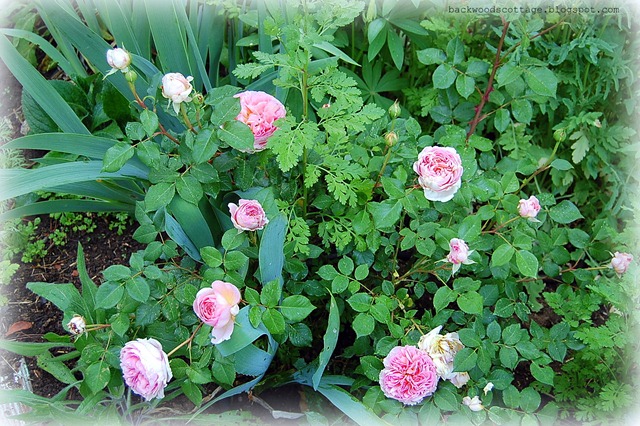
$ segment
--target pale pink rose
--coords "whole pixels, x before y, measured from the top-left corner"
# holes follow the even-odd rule
[[[159,399],[164,397],[164,389],[173,376],[170,367],[167,355],[164,352],[160,343],[156,340],[152,338],[147,339],[145,338],[127,342],[120,352],[120,363],[125,383],[130,387],[132,391],[141,396],[147,401],[157,397]]]
[[[82,316],[78,315],[74,315],[74,317],[68,322],[67,327],[71,334],[78,335],[84,333],[86,330],[86,325],[85,320]]]
[[[384,369],[380,372],[379,380],[382,391],[389,398],[395,399],[407,405],[414,405],[420,403],[424,398],[433,394],[436,390],[439,378],[434,363],[427,353],[413,346],[399,346],[392,349],[383,361]]]
[[[121,70],[126,72],[131,62],[131,58],[129,53],[125,50],[121,48],[115,48],[107,51],[106,58],[109,65],[114,69]]]
[[[239,311],[238,303],[242,300],[238,289],[235,285],[217,280],[212,283],[211,288],[206,288],[199,290],[193,303],[193,309],[195,313],[204,323],[213,327],[211,343],[216,344],[229,339],[233,331],[235,317]]]
[[[419,176],[418,181],[420,185],[424,190],[425,197],[429,200],[445,202],[451,200],[461,185],[461,177],[463,173],[461,158],[454,148],[448,147],[430,146],[423,149],[418,156],[418,160],[413,164],[413,169]]]
[[[267,140],[277,129],[273,122],[286,116],[286,111],[284,105],[276,98],[264,92],[258,91],[244,91],[233,96],[240,99],[241,110],[236,119],[248,125],[251,129],[254,135],[254,147],[253,151],[257,152],[265,149],[267,144]]]
[[[614,254],[609,267],[613,268],[616,274],[620,275],[624,274],[627,270],[630,264],[633,260],[633,256],[631,254],[618,252],[616,251]]]
[[[470,396],[465,396],[462,401],[463,404],[469,407],[470,410],[475,411],[481,411],[485,408],[482,404],[482,402],[478,396],[474,396],[473,398],[468,397]]]
[[[240,199],[237,205],[233,203],[228,203],[232,222],[235,228],[241,231],[250,231],[261,230],[269,221],[260,203],[255,200],[250,200]]]
[[[464,240],[456,238],[454,238],[449,241],[450,252],[444,260],[445,261],[452,263],[452,274],[456,273],[460,267],[461,264],[471,264],[475,263],[474,261],[469,259],[469,257],[473,252],[473,250],[469,250],[468,246]]]
[[[518,206],[518,211],[520,216],[534,222],[540,222],[536,219],[535,219],[541,208],[539,201],[535,196],[530,196],[529,199],[520,199]]]
[[[191,75],[185,78],[181,73],[167,73],[162,78],[162,94],[165,98],[169,99],[173,106],[175,112],[178,114],[180,103],[185,102],[190,102],[191,100],[190,94],[193,88],[190,82],[194,79]]]
[[[451,381],[458,389],[468,382],[470,376],[465,372],[454,372],[454,360],[457,352],[465,347],[459,339],[458,333],[454,332],[443,335],[439,334],[443,326],[438,326],[425,335],[421,337],[418,343],[418,348],[426,352],[432,359],[438,374],[441,379]]]

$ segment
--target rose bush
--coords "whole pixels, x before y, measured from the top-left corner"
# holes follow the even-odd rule
[[[619,98],[632,87],[600,69],[624,69],[619,48],[605,48],[597,34],[610,38],[606,46],[621,46],[625,36],[613,21],[553,14],[477,15],[460,22],[421,3],[407,16],[400,5],[327,0],[247,10],[224,3],[225,19],[210,1],[165,21],[159,14],[148,21],[154,35],[179,27],[172,40],[186,40],[186,52],[164,43],[134,45],[127,74],[111,73],[102,89],[79,79],[78,87],[93,87],[82,111],[97,111],[92,120],[63,120],[50,109],[59,128],[38,128],[40,111],[25,110],[38,132],[9,146],[62,149],[37,168],[5,175],[12,196],[52,188],[96,197],[75,207],[127,208],[138,222],[133,237],[145,246],[123,263],[104,269],[98,286],[87,274],[80,246],[77,264],[81,288],[71,284],[30,283],[29,288],[62,308],[66,325],[77,313],[87,320],[84,334],[51,337],[52,343],[69,346],[78,368],[73,371],[59,358],[40,353],[39,362],[71,384],[82,374],[78,392],[105,413],[113,405],[144,417],[159,402],[160,388],[170,398],[185,394],[201,416],[212,404],[235,395],[293,384],[320,394],[359,424],[402,423],[543,423],[562,417],[604,421],[629,404],[632,384],[620,381],[634,364],[618,362],[634,350],[626,331],[636,324],[629,307],[637,296],[631,238],[620,227],[635,211],[627,190],[632,177],[622,165],[632,156],[620,155],[620,145],[634,134],[603,91]],[[121,365],[117,356],[139,339],[155,339],[167,352],[170,370],[162,362]],[[73,45],[98,69],[110,73],[104,53],[112,47],[79,25],[72,28],[93,48]],[[71,9],[47,15],[53,24],[76,25]],[[205,38],[212,29],[228,28],[228,38]],[[128,41],[115,19],[103,24]],[[129,397],[125,386],[143,397],[150,405]],[[42,108],[49,108],[24,78]]]

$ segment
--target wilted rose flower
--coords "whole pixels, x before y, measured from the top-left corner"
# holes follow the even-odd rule
[[[239,311],[238,303],[242,300],[238,289],[235,285],[217,280],[212,283],[211,288],[206,288],[199,290],[193,303],[193,309],[195,313],[204,323],[213,327],[211,343],[216,344],[229,339],[233,331],[235,317]]]
[[[630,264],[633,260],[633,256],[631,254],[618,252],[616,251],[614,254],[609,267],[613,268],[616,274],[620,275],[624,274],[627,270]]]
[[[190,82],[194,79],[191,75],[185,78],[181,73],[167,73],[162,78],[162,94],[165,98],[169,99],[173,106],[175,112],[178,113],[180,104],[185,101],[190,103],[191,99],[189,96],[193,88]]]
[[[463,404],[467,406],[473,411],[480,411],[484,409],[482,402],[478,396],[474,396],[473,398],[468,397],[470,396],[465,396],[462,401]]]
[[[421,337],[418,343],[418,348],[426,352],[431,358],[437,370],[439,377],[444,380],[450,380],[458,389],[468,382],[469,378],[468,373],[464,372],[454,372],[454,360],[456,353],[464,347],[456,332],[439,335],[443,326],[438,326],[425,335]]]
[[[468,246],[464,240],[456,238],[454,238],[449,241],[450,252],[445,259],[441,260],[452,263],[452,274],[455,274],[459,269],[461,264],[471,264],[476,263],[468,257],[473,253],[473,250],[469,250]]]
[[[445,202],[451,200],[461,185],[461,177],[463,173],[461,158],[454,148],[448,147],[430,146],[423,149],[418,156],[418,160],[414,163],[413,168],[419,177],[418,182],[424,190],[425,197],[429,200]]]
[[[468,372],[453,372],[445,379],[450,381],[453,385],[459,388],[463,387],[470,379]]]
[[[269,221],[260,203],[255,200],[250,200],[240,199],[237,205],[233,203],[228,204],[233,225],[240,231],[250,231],[261,230]]]
[[[483,391],[485,395],[494,388],[494,384],[492,382],[488,382],[484,388],[483,387]]]
[[[277,129],[273,122],[286,116],[286,111],[284,105],[276,98],[264,92],[258,91],[245,91],[233,96],[240,99],[241,110],[236,119],[248,125],[251,129],[254,135],[254,152],[265,150],[267,144],[267,140]]]
[[[392,349],[383,361],[384,369],[380,372],[379,379],[380,385],[385,396],[395,399],[407,405],[414,405],[419,403],[426,397],[434,393],[437,387],[438,377],[435,365],[427,353],[413,346],[399,346]]]
[[[74,317],[68,322],[67,327],[72,334],[77,335],[84,333],[86,329],[86,325],[85,320],[82,316],[78,315],[74,315]]]
[[[530,221],[535,222],[540,222],[536,219],[535,219],[541,208],[539,201],[535,196],[530,196],[529,199],[520,199],[518,206],[518,211],[521,217],[526,218]]]
[[[121,48],[115,48],[107,51],[106,58],[109,65],[115,70],[121,70],[124,72],[128,71],[128,67],[131,62],[131,57],[129,53],[125,50]]]
[[[130,387],[132,391],[141,396],[147,401],[157,397],[159,399],[164,397],[164,389],[173,376],[169,364],[168,357],[164,352],[160,343],[156,340],[152,338],[147,339],[145,338],[127,342],[120,352],[120,363],[125,383]]]

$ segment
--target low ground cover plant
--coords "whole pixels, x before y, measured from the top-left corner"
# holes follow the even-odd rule
[[[0,39],[3,61],[26,88],[24,107],[32,132],[5,147],[51,150],[37,168],[6,170],[2,198],[17,198],[16,207],[3,218],[57,211],[129,211],[139,224],[133,236],[147,247],[130,255],[128,264],[111,265],[96,283],[87,275],[82,247],[78,247],[79,288],[69,283],[29,283],[28,288],[62,309],[67,336],[50,335],[40,346],[3,342],[4,348],[37,356],[41,366],[69,387],[52,401],[32,400],[20,393],[12,394],[33,405],[32,420],[57,415],[131,421],[150,421],[163,403],[184,394],[195,407],[195,419],[221,399],[293,383],[315,390],[357,424],[470,424],[544,424],[563,421],[614,422],[633,405],[637,384],[632,374],[637,301],[633,198],[635,83],[632,61],[637,48],[624,13],[538,12],[455,14],[428,2],[315,1],[274,3],[168,2],[163,15],[148,2],[122,2],[115,8],[91,2],[39,4],[37,9],[60,50],[34,35],[7,28]],[[48,83],[25,60],[5,36],[36,42],[72,79]],[[70,201],[24,199],[36,189],[76,196]],[[306,412],[306,422],[330,422],[320,413]],[[64,400],[70,388],[78,389],[82,402]],[[50,347],[67,347],[70,352],[54,358]],[[204,392],[212,383],[221,387],[213,396]]]

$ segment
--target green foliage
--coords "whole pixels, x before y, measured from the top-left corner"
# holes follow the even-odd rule
[[[608,422],[631,405],[637,382],[630,377],[638,318],[633,313],[635,262],[622,274],[611,269],[612,252],[631,252],[635,242],[626,228],[638,214],[630,189],[637,148],[633,147],[634,78],[628,69],[637,50],[625,18],[611,15],[524,12],[505,15],[446,12],[427,2],[314,1],[254,6],[217,2],[202,4],[202,16],[172,0],[166,17],[144,2],[135,14],[143,24],[135,35],[128,29],[124,7],[103,23],[120,44],[130,41],[139,80],[130,87],[117,72],[103,80],[79,73],[74,83],[47,83],[26,77],[25,114],[38,124],[32,136],[14,141],[12,147],[52,148],[39,169],[6,172],[7,198],[49,188],[92,198],[96,202],[133,211],[138,225],[133,236],[147,247],[131,255],[128,264],[105,268],[98,287],[86,275],[80,250],[78,260],[82,291],[69,284],[30,283],[29,287],[64,310],[65,321],[78,313],[100,327],[73,340],[79,354],[74,369],[41,353],[38,362],[63,382],[82,371],[78,389],[86,401],[102,401],[105,393],[120,399],[124,392],[117,359],[118,350],[133,337],[155,337],[171,355],[172,391],[183,393],[202,411],[219,399],[292,381],[313,388],[357,423],[493,423]],[[422,336],[439,326],[462,342],[451,366],[470,380],[459,388],[443,378],[435,394],[413,407],[386,397],[378,383],[384,359],[395,346],[416,345]],[[192,309],[197,292],[218,280],[235,285],[243,294],[231,339],[212,346],[210,326],[202,325]],[[453,198],[445,202],[427,199],[416,174],[418,153],[430,145],[454,148],[465,169]],[[252,129],[238,120],[240,87],[273,93],[287,108],[265,150],[254,153]],[[70,11],[42,6],[55,38],[62,27],[73,35],[59,40],[62,52],[77,47],[98,71],[109,71],[98,57],[108,48],[94,30],[102,25],[87,16],[85,29]],[[258,200],[270,221],[263,230],[238,232],[230,217],[229,204],[242,199]],[[175,113],[162,96],[159,84],[163,71],[194,74],[194,91]],[[470,250],[467,260],[453,266],[448,257],[452,238],[464,239]],[[519,203],[535,194],[541,207],[534,221],[520,215]],[[221,19],[229,33],[208,40],[205,24]],[[485,409],[476,413],[467,408],[462,397],[480,396]],[[209,383],[226,391],[204,403]],[[67,226],[91,227],[63,213]],[[10,50],[9,65],[14,71],[23,62]],[[402,108],[385,113],[397,98]],[[178,23],[165,34],[160,30],[169,22]]]

